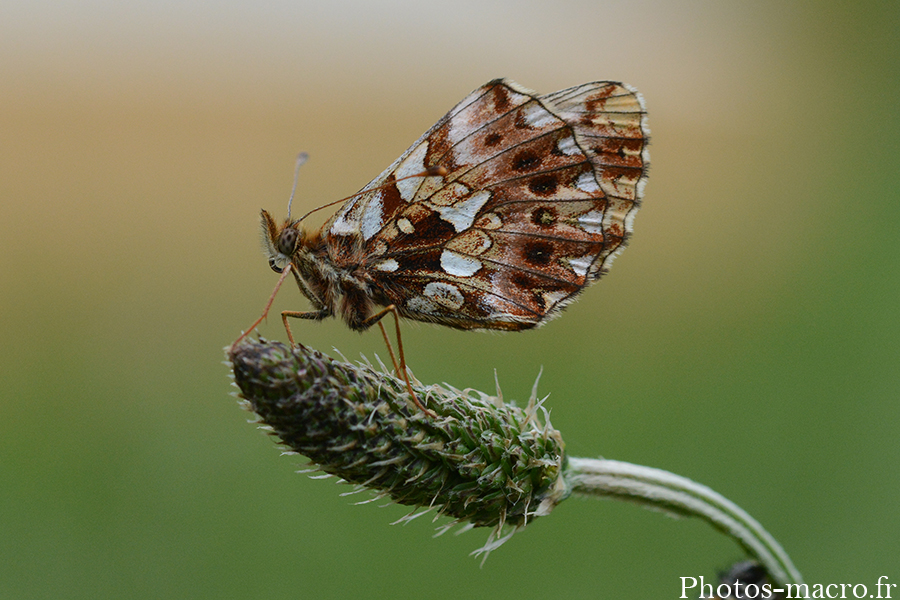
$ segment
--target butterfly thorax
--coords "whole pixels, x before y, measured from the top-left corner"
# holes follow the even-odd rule
[[[266,211],[262,211],[262,234],[264,249],[268,257],[270,267],[277,272],[282,272],[289,262],[296,282],[300,290],[310,301],[318,320],[337,315],[355,330],[365,330],[371,324],[366,321],[374,313],[375,299],[381,294],[373,293],[369,279],[361,266],[362,254],[358,261],[347,260],[348,252],[341,252],[341,260],[336,259],[337,249],[328,244],[322,231],[310,231],[302,228],[298,222],[287,221],[279,227]]]

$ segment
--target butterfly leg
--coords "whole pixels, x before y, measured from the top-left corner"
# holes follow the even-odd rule
[[[297,344],[294,339],[288,322],[288,318],[296,318],[316,320],[321,320],[330,315],[329,311],[323,310],[319,311],[283,311],[281,314],[283,323],[287,333],[291,346],[296,348]]]
[[[261,322],[265,320],[273,303],[278,291],[289,273],[292,272],[291,266],[289,263],[282,273],[267,303],[261,316],[243,333],[232,343],[231,350],[233,351],[239,343],[257,327]],[[290,330],[288,330],[289,335],[290,337]]]
[[[395,372],[399,375],[401,371],[387,333],[382,321],[378,321],[378,325],[390,356],[391,362]]]
[[[422,405],[414,391],[411,385],[407,371],[400,330],[398,313],[395,305],[392,304],[368,318],[364,321],[364,325],[368,327],[375,323],[378,324],[383,336],[395,370],[404,381],[411,397],[417,407],[429,416],[436,418],[436,414]],[[393,315],[395,323],[395,333],[398,346],[399,366],[396,359],[388,336],[381,320],[381,319],[389,313]]]

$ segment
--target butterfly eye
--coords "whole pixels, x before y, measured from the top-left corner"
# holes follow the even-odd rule
[[[287,256],[291,256],[293,253],[297,244],[298,238],[298,230],[292,227],[286,227],[281,233],[278,240],[278,251]]]
[[[277,273],[282,273],[284,269],[278,266],[276,263],[274,258],[270,258],[269,261],[269,265],[271,269]]]

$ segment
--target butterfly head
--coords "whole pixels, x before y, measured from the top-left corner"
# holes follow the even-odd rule
[[[279,226],[267,211],[261,210],[261,235],[264,251],[268,259],[269,266],[277,273],[283,272],[285,267],[290,263],[296,251],[302,244],[307,233],[301,228],[299,220],[287,220]]]

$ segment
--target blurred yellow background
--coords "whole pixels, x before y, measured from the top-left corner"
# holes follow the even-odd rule
[[[643,92],[650,112],[652,172],[631,245],[607,276],[559,319],[538,331],[494,335],[405,323],[403,337],[411,366],[420,380],[493,390],[494,368],[507,398],[525,399],[542,365],[541,390],[572,455],[603,456],[671,470],[712,487],[749,511],[781,542],[809,582],[873,583],[881,574],[900,584],[900,313],[900,109],[900,9],[895,2],[728,3],[693,1],[307,2],[98,2],[13,2],[0,12],[0,598],[538,598],[675,598],[683,575],[711,577],[743,554],[702,522],[677,521],[627,505],[571,499],[493,553],[482,570],[467,553],[484,543],[486,530],[432,540],[428,520],[390,527],[405,508],[352,507],[343,487],[293,474],[304,462],[280,454],[235,405],[221,350],[258,316],[277,278],[258,249],[258,209],[284,216],[297,151],[312,155],[300,174],[296,213],[358,191],[471,89],[502,75],[544,94],[595,79],[625,80]],[[295,325],[298,338],[320,350],[385,355],[378,333],[356,334],[333,320]],[[274,310],[308,307],[296,289],[285,287]],[[260,329],[265,336],[285,339],[277,316]]]

